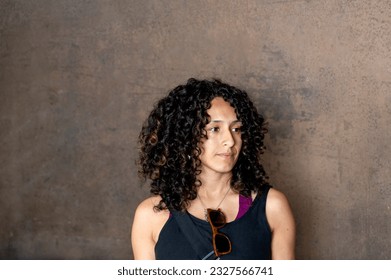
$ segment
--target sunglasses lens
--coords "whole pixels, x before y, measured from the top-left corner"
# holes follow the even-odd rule
[[[228,254],[231,252],[231,243],[229,239],[225,234],[221,233],[218,232],[218,229],[222,227],[226,224],[226,220],[225,216],[221,211],[220,209],[216,210],[211,209],[207,209],[208,219],[213,231],[213,243],[214,249],[216,256],[218,256]]]
[[[231,244],[227,236],[218,233],[218,234],[215,235],[215,245],[216,249],[219,254],[225,254],[230,252],[231,250]]]
[[[214,227],[221,227],[225,225],[226,221],[225,216],[221,211],[213,210],[209,212],[210,221]]]

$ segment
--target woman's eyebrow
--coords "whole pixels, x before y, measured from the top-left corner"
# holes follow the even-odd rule
[[[217,120],[219,119],[215,120],[211,120],[210,123],[222,123],[226,121],[221,120]],[[230,123],[230,124],[241,123],[241,121],[239,120],[235,120],[231,122]]]

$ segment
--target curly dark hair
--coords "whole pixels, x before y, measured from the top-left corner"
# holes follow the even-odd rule
[[[216,79],[212,80],[199,80],[192,78],[184,85],[180,85],[173,89],[168,95],[157,103],[144,124],[139,136],[140,151],[139,160],[139,173],[144,180],[151,179],[151,194],[160,195],[162,199],[159,204],[155,206],[156,211],[165,209],[183,211],[188,207],[190,201],[197,197],[197,190],[202,183],[196,178],[200,171],[201,163],[199,159],[201,152],[199,144],[202,139],[207,137],[205,127],[210,120],[207,110],[211,107],[211,101],[216,97],[221,97],[234,108],[238,119],[242,122],[242,146],[238,160],[232,171],[231,186],[233,190],[246,196],[250,196],[252,191],[259,192],[267,182],[267,177],[261,162],[260,157],[264,150],[265,120],[258,112],[246,92]]]

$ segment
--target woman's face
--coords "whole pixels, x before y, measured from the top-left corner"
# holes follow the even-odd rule
[[[234,108],[221,97],[215,97],[211,103],[211,107],[207,112],[210,117],[210,122],[206,125],[205,129],[207,133],[207,138],[202,140],[200,147],[202,152],[199,158],[201,162],[201,173],[205,174],[216,173],[222,174],[231,172],[238,159],[242,144],[241,133],[241,129],[242,123],[237,118]]]

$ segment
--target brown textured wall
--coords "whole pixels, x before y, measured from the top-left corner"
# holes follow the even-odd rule
[[[17,259],[124,259],[132,257],[129,239],[129,230],[135,206],[149,191],[140,187],[134,164],[137,153],[136,138],[142,122],[155,101],[171,88],[192,76],[200,78],[218,77],[247,90],[269,121],[268,149],[265,155],[265,165],[273,184],[289,196],[297,221],[297,257],[301,259],[391,259],[391,253],[391,146],[391,2],[387,0],[360,1],[339,0],[187,1],[44,1],[0,0],[0,258]]]

